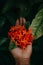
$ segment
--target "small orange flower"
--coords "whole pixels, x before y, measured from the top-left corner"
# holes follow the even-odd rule
[[[17,42],[16,46],[18,46],[23,49],[24,49],[28,46],[26,45],[30,45],[30,41],[32,44],[33,39],[32,30],[29,28],[27,31],[24,26],[19,25],[17,26],[11,26],[11,27],[8,33],[8,37],[14,42],[14,41],[18,41]]]

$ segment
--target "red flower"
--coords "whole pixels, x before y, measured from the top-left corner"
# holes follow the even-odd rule
[[[30,41],[32,44],[33,39],[32,30],[29,28],[27,31],[24,26],[19,25],[17,26],[12,26],[9,31],[8,33],[8,37],[13,41],[17,41],[16,47],[17,46],[18,46],[23,49],[24,49],[28,46],[26,45],[30,45]]]

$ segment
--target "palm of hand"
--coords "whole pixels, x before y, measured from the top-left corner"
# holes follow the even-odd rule
[[[18,59],[25,58],[30,58],[32,51],[32,45],[28,45],[26,49],[25,50],[19,49],[21,48],[16,48],[12,50],[11,51],[11,52],[14,57],[14,58]]]

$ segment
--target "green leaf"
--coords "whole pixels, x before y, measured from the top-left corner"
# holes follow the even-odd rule
[[[0,32],[2,28],[5,23],[5,18],[1,16],[0,17]]]
[[[37,14],[33,20],[31,25],[30,26],[30,27],[33,31],[33,35],[35,36],[35,40],[36,39],[43,35],[43,9],[41,9]]]
[[[0,37],[0,47],[5,41],[6,43],[7,38]]]
[[[18,47],[13,43],[15,42],[10,42],[9,48],[10,50],[16,48]]]

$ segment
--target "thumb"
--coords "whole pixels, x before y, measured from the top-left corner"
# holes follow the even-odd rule
[[[32,53],[32,42],[31,44],[27,46],[26,51],[28,53]]]

